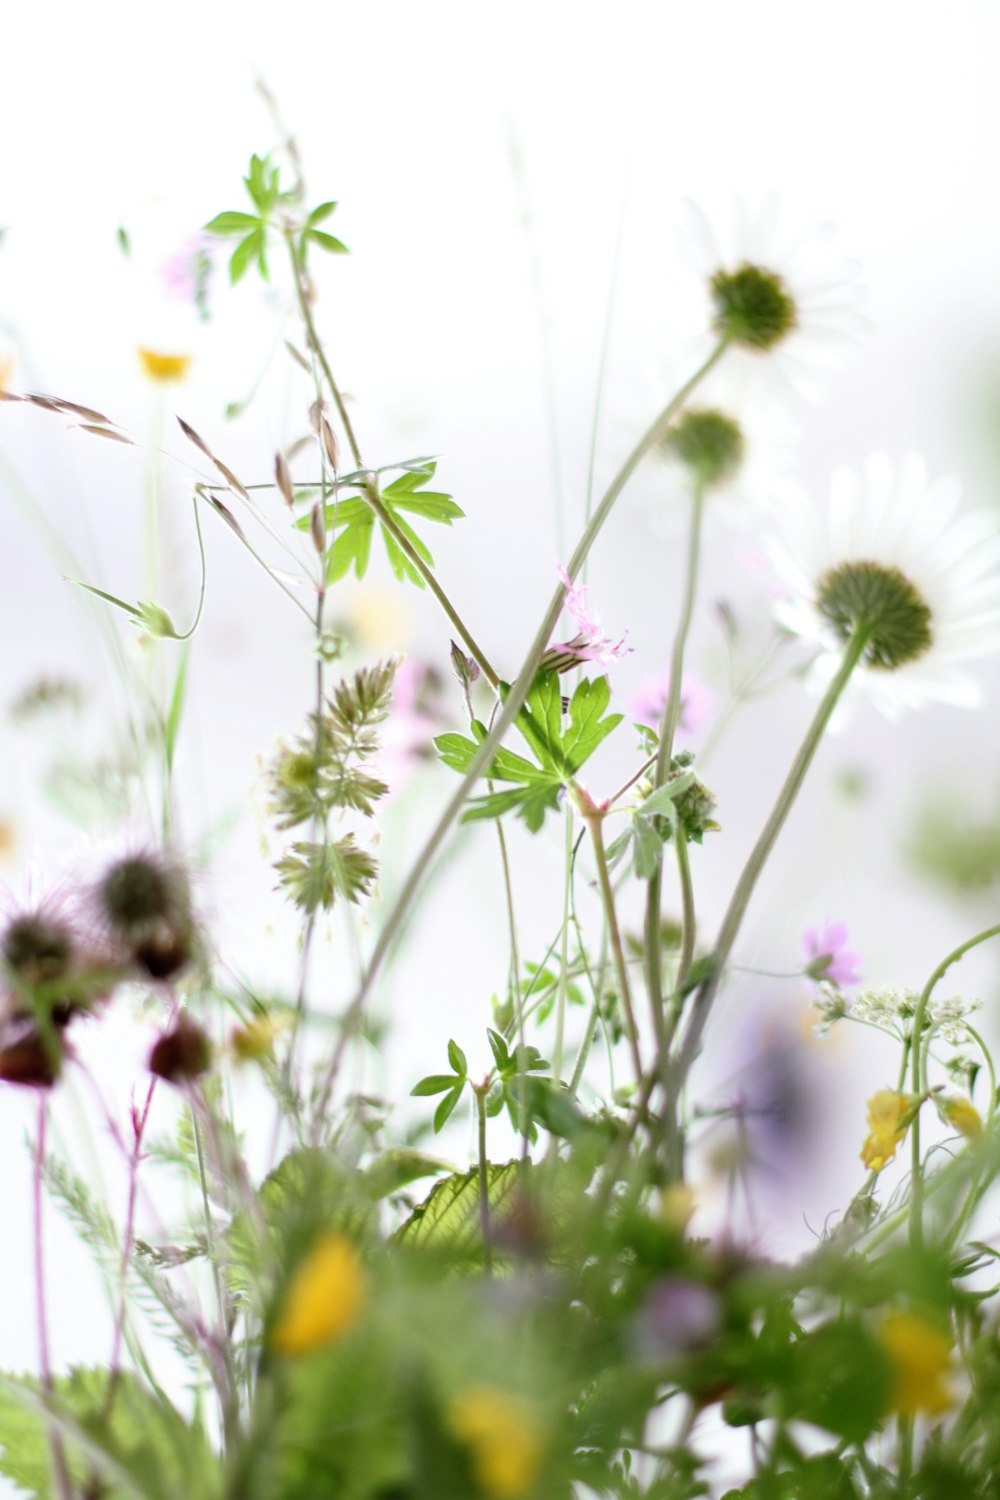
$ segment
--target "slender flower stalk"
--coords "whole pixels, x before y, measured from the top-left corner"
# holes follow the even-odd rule
[[[334,1050],[320,1093],[320,1115],[326,1109],[347,1042],[353,1033],[386,958],[449,831],[523,705],[562,610],[567,589],[560,583],[548,606],[521,668],[493,725],[419,853],[381,929],[361,985],[346,1014],[342,1034]],[[729,342],[723,337],[704,362],[674,396],[634,448],[608,487],[583,532],[566,569],[571,582],[575,581],[617,501],[643,459],[661,439],[692,393],[723,357]]]
[[[675,1088],[680,1088],[699,1050],[701,1038],[725,968],[759,877],[797,797],[833,713],[869,642],[869,631],[858,625],[845,648],[840,666],[818,707],[762,831],[738,880],[712,953],[713,971],[697,991],[690,1019],[679,1053]]]
[[[1000,935],[1000,925],[994,925],[980,932],[951,951],[934,970],[921,993],[912,1022],[911,1069],[911,1089],[915,1095],[920,1095],[922,1058],[929,1040],[925,1041],[922,1035],[929,1003],[935,989],[950,967],[975,947]],[[920,1144],[919,1110],[914,1117],[911,1127],[912,1170],[910,1200],[910,1238],[915,1247],[923,1244],[923,1214],[924,1186]]]
[[[631,1049],[637,1086],[641,1084],[643,1073],[637,1026],[631,992],[631,987],[604,845],[602,828],[603,812],[592,805],[582,804],[581,811],[592,841],[602,903],[614,961],[622,1005],[625,1014],[627,1038]]]
[[[663,784],[670,766],[674,740],[681,715],[684,657],[697,594],[702,522],[705,488],[701,479],[696,479],[693,492],[683,600],[671,652],[669,689],[659,728],[659,740],[654,769],[653,784],[654,790]],[[663,995],[662,988],[662,945],[660,935],[662,876],[663,862],[661,857],[648,882],[645,927],[646,973],[648,996],[658,1035],[662,1034]],[[683,830],[677,829],[674,836],[678,847],[683,839]],[[693,936],[685,939],[693,949]]]
[[[46,1152],[48,1103],[41,1091],[38,1098],[36,1147],[34,1160],[33,1183],[34,1273],[35,1284],[36,1318],[41,1384],[47,1397],[51,1397],[54,1389],[49,1342],[43,1230],[43,1174]],[[71,1500],[72,1493],[62,1438],[51,1423],[49,1433],[56,1487],[60,1500]]]

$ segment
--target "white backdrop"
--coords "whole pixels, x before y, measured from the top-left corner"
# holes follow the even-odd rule
[[[871,328],[850,366],[828,378],[823,406],[796,408],[798,477],[822,495],[835,463],[920,448],[934,471],[961,472],[971,499],[997,505],[1000,476],[1000,186],[997,181],[999,12],[988,0],[797,3],[793,0],[578,4],[180,4],[156,11],[135,5],[4,7],[0,84],[0,316],[11,389],[46,390],[102,408],[145,440],[157,434],[156,396],[136,375],[137,343],[193,350],[192,376],[166,398],[167,450],[185,454],[169,413],[185,414],[245,480],[268,477],[273,450],[304,427],[280,360],[245,418],[227,424],[223,407],[246,394],[280,332],[286,291],[216,285],[208,328],[152,295],[154,265],[216,211],[243,206],[239,179],[251,151],[270,148],[274,132],[253,83],[261,71],[300,142],[313,198],[341,201],[332,227],[353,251],[319,269],[319,317],[367,453],[382,462],[430,451],[470,520],[434,540],[438,568],[492,659],[512,674],[552,591],[554,561],[581,526],[595,381],[619,234],[622,238],[598,473],[610,474],[629,416],[648,419],[688,359],[686,300],[674,234],[685,195],[712,207],[777,188],[793,223],[833,218],[844,250],[864,261]],[[976,797],[996,806],[996,708],[977,715],[935,708],[892,728],[865,709],[824,753],[759,894],[741,962],[781,971],[796,967],[799,930],[828,916],[847,920],[870,983],[918,984],[945,950],[989,917],[988,903],[949,899],[912,875],[903,856],[915,806],[932,791],[957,808]],[[1,707],[44,673],[78,677],[92,694],[87,751],[112,738],[119,706],[91,612],[67,583],[23,496],[33,496],[56,540],[69,540],[96,584],[139,598],[143,454],[99,444],[44,413],[0,407]],[[185,835],[194,843],[220,812],[245,810],[256,757],[303,716],[311,686],[306,631],[220,527],[208,527],[209,603],[192,659],[190,733],[181,761]],[[449,1033],[486,1065],[484,1026],[506,962],[495,851],[481,831],[450,851],[406,957],[379,994],[396,1039],[379,1083],[400,1093],[438,1064]],[[622,703],[641,676],[664,669],[676,598],[677,546],[648,523],[663,476],[647,470],[622,502],[591,565],[592,595],[610,629],[627,630],[635,652],[614,671]],[[706,933],[711,930],[810,711],[795,688],[746,714],[711,767],[726,835],[697,856]],[[244,874],[257,834],[247,816],[226,841],[203,895],[227,953],[260,979],[278,982],[294,960],[291,932],[264,868]],[[815,1225],[858,1184],[864,1093],[884,1080],[885,1055],[854,1036],[809,1055],[810,1088],[830,1083],[823,1162],[807,1171],[800,1206]],[[0,1368],[34,1364],[26,1132],[32,1103],[10,1088],[0,1093],[0,1266],[9,1294],[0,1326]],[[59,867],[71,840],[37,786],[52,749],[4,725],[0,812],[10,846],[3,873],[16,897]],[[69,1232],[50,1217],[56,1362],[103,1357],[106,1314]],[[398,592],[380,563],[372,649],[407,649],[447,670],[447,632],[425,598]],[[168,601],[184,620],[196,581],[182,470],[167,465]],[[557,920],[560,837],[551,836],[550,886],[526,869],[532,848],[514,840],[524,885],[522,948],[537,959]],[[792,1029],[803,1026],[805,986],[747,980],[730,991],[728,1033],[779,1007]],[[754,538],[717,531],[706,567],[705,599],[760,597],[744,560]],[[425,773],[389,817],[383,849],[415,849],[448,777]],[[721,691],[719,634],[702,620],[692,658]],[[961,986],[996,1003],[996,960],[979,954]],[[797,1213],[786,1213],[768,1248],[793,1249],[805,1236]],[[105,1047],[141,1058],[144,1041],[124,1019]],[[845,772],[864,771],[864,796],[844,797]],[[127,268],[115,245],[124,223],[136,250]],[[715,1065],[720,1077],[742,1067],[739,1046]],[[609,791],[621,761],[602,761]]]

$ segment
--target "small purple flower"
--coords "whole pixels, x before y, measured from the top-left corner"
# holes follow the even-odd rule
[[[802,949],[807,962],[805,972],[808,977],[815,982],[825,981],[839,989],[858,983],[861,977],[860,967],[862,960],[859,955],[846,951],[848,932],[845,924],[827,922],[822,928],[808,929],[802,935]]]
[[[697,734],[707,721],[714,703],[714,695],[693,673],[685,672],[681,679],[681,710],[677,733],[687,736]],[[659,727],[667,700],[670,684],[669,672],[659,677],[648,676],[643,678],[630,702],[630,712],[634,721],[655,730]]]
[[[557,562],[557,574],[567,590],[564,606],[569,614],[579,627],[579,634],[570,641],[552,644],[549,648],[549,653],[571,653],[577,661],[593,661],[606,668],[613,659],[629,654],[633,648],[626,646],[627,633],[616,644],[602,634],[602,626],[599,617],[590,613],[587,600],[588,586],[572,584],[566,568]]]
[[[641,1359],[652,1360],[671,1359],[706,1346],[718,1331],[722,1321],[722,1311],[719,1297],[702,1283],[685,1277],[669,1276],[658,1281],[650,1288],[634,1332],[634,1348]]]

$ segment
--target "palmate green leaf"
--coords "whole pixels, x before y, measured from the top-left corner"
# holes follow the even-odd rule
[[[50,1500],[54,1493],[46,1412],[48,1408],[61,1437],[75,1494],[100,1494],[106,1500],[214,1500],[222,1494],[222,1466],[200,1426],[187,1423],[163,1395],[155,1396],[128,1371],[120,1371],[109,1406],[107,1369],[78,1367],[56,1378],[50,1404],[35,1377],[0,1377],[0,1472],[39,1500]]]
[[[436,471],[436,461],[428,460],[408,469],[381,491],[380,498],[400,531],[429,568],[434,567],[434,559],[427,545],[406,519],[403,512],[433,523],[448,525],[465,514],[447,493],[423,490]],[[372,540],[376,525],[375,513],[361,495],[339,499],[326,507],[327,532],[335,538],[328,554],[327,583],[332,584],[353,570],[357,578],[363,578],[369,565]],[[397,578],[424,587],[424,579],[388,529],[379,524],[388,559]],[[303,516],[296,523],[301,531],[309,528],[310,516]],[[342,481],[342,488],[355,479]]]
[[[515,724],[536,758],[533,762],[501,746],[483,775],[486,780],[515,783],[513,789],[493,792],[472,800],[462,815],[462,823],[494,818],[515,810],[532,832],[539,830],[548,811],[558,809],[560,792],[601,743],[621,722],[621,714],[604,715],[611,696],[605,677],[581,681],[568,705],[569,724],[563,729],[564,715],[559,676],[554,670],[538,673]],[[443,761],[452,769],[466,774],[487,731],[479,721],[472,722],[473,740],[452,731],[436,738],[434,742]],[[500,687],[504,698],[509,690],[505,684]]]

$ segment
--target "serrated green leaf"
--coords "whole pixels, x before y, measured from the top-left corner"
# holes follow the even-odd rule
[[[362,1183],[366,1192],[371,1198],[378,1200],[397,1193],[411,1182],[427,1177],[439,1175],[449,1170],[448,1163],[408,1148],[396,1148],[384,1152],[362,1173]]]
[[[464,1081],[455,1087],[450,1094],[445,1095],[436,1109],[433,1119],[433,1129],[435,1134],[439,1133],[457,1106],[462,1096]]]
[[[569,708],[570,725],[562,738],[563,756],[571,775],[575,775],[601,742],[616,728],[624,717],[619,713],[603,718],[610,699],[610,690],[606,676],[600,676],[592,679],[582,679],[573,694]]]
[[[476,1258],[481,1252],[480,1180],[478,1168],[465,1173],[454,1175],[437,1184],[423,1204],[419,1205],[394,1236],[396,1242],[416,1247],[446,1251]],[[486,1164],[487,1189],[491,1216],[502,1217],[505,1208],[513,1205],[513,1198],[530,1169],[515,1160],[501,1165]]]
[[[411,1097],[429,1097],[453,1089],[456,1081],[454,1073],[446,1075],[428,1075],[417,1083],[411,1090]]]
[[[255,216],[237,211],[226,211],[218,215],[202,227],[205,232],[220,236],[237,235],[244,235],[260,226],[260,220]]]
[[[466,1077],[468,1071],[468,1066],[466,1056],[463,1051],[454,1040],[449,1040],[447,1049],[449,1061],[456,1074]]]
[[[0,1471],[39,1500],[51,1500],[53,1493],[51,1452],[46,1411],[60,1433],[75,1493],[98,1493],[110,1500],[213,1500],[222,1494],[222,1467],[199,1425],[189,1425],[162,1394],[154,1395],[131,1372],[119,1371],[110,1403],[107,1369],[79,1367],[55,1378],[51,1399],[45,1396],[36,1377],[0,1377]]]

